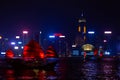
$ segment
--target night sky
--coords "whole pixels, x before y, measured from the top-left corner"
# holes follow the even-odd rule
[[[74,30],[77,26],[77,22],[80,17],[82,12],[84,12],[85,17],[87,21],[87,27],[97,31],[100,32],[101,32],[104,30],[113,30],[113,33],[120,35],[120,8],[119,1],[117,2],[114,0],[72,0],[3,0],[1,1],[0,2],[0,34],[8,36],[10,35],[19,34],[25,29],[29,30],[31,32],[39,31],[41,30],[47,34],[50,33],[59,32],[67,34],[74,32]]]

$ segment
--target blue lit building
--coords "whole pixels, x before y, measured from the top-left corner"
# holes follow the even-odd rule
[[[43,40],[45,41],[44,44],[45,49],[46,49],[50,46],[53,46],[60,57],[61,56],[65,56],[66,55],[66,51],[67,47],[66,48],[67,44],[65,35],[64,35],[60,33],[56,33],[52,35],[49,35],[48,39]]]

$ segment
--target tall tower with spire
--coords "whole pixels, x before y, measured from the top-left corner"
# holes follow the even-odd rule
[[[87,32],[86,28],[87,30],[86,25],[86,20],[82,11],[81,17],[78,19],[78,23],[76,29],[75,40],[73,45],[72,46],[72,55],[75,56],[79,56],[83,54],[81,54],[82,50],[82,46],[86,43],[86,30]]]
[[[86,40],[86,28],[87,30],[86,25],[86,20],[84,16],[83,11],[80,18],[78,21],[77,32],[76,32],[75,45],[78,46],[83,46],[81,45],[85,44]]]

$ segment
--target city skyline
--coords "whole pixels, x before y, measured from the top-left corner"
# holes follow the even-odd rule
[[[120,11],[119,10],[119,6],[117,2],[113,1],[96,1],[94,0],[90,1],[84,0],[86,1],[79,0],[73,1],[62,1],[64,0],[52,1],[47,0],[41,1],[33,1],[29,0],[23,1],[24,0],[18,1],[9,1],[5,0],[7,1],[1,1],[0,10],[1,10],[0,17],[0,25],[1,29],[0,30],[0,34],[6,35],[15,34],[17,31],[17,35],[18,34],[25,29],[30,29],[28,30],[35,31],[40,30],[46,32],[46,33],[57,32],[61,32],[65,33],[74,32],[73,29],[78,26],[78,20],[80,17],[82,12],[84,12],[85,17],[87,21],[87,27],[90,28],[94,29],[94,30],[102,32],[104,28],[104,30],[105,30],[109,29],[118,34],[119,34],[119,15]]]

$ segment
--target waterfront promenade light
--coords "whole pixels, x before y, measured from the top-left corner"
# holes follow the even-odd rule
[[[104,54],[106,55],[110,55],[110,52],[109,51],[105,51]]]
[[[73,48],[77,47],[75,46],[77,45],[72,45]]]

